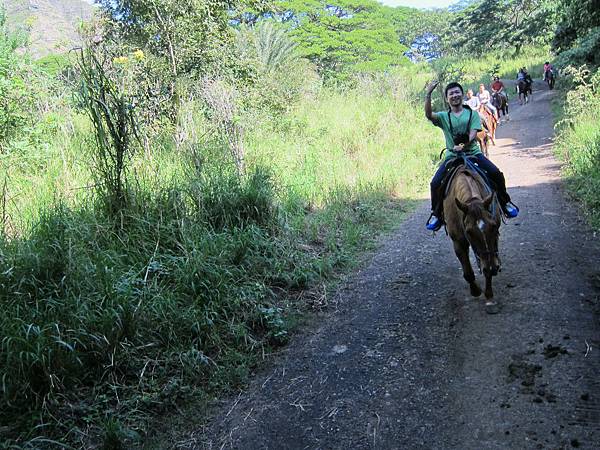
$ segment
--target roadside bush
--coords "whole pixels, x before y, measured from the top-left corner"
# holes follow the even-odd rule
[[[569,186],[574,194],[582,200],[591,221],[595,227],[600,227],[600,72],[592,73],[584,67],[579,69],[569,68],[565,70],[565,80],[561,80],[562,86],[569,86],[563,113],[564,118],[558,125],[559,132],[556,147],[559,154],[566,162],[565,172]]]
[[[216,389],[241,382],[262,347],[286,341],[288,323],[272,287],[301,285],[318,270],[279,224],[272,185],[268,173],[260,169],[249,172],[247,180],[214,172],[214,179],[194,180],[188,189],[175,185],[156,192],[138,191],[121,218],[104,215],[93,199],[83,208],[74,209],[59,203],[47,209],[31,232],[16,239],[0,241],[0,302],[3,312],[0,322],[2,354],[7,356],[0,361],[0,428],[5,443],[16,436],[17,430],[40,422],[48,414],[61,416],[60,427],[84,426],[88,417],[111,412],[127,426],[166,400],[161,397],[166,386],[176,382],[193,390]],[[83,402],[80,394],[91,389],[96,393]],[[127,392],[127,405],[119,403],[119,393]],[[106,398],[103,407],[93,401],[100,395]],[[149,365],[153,376],[144,378],[143,373]],[[70,401],[80,404],[75,410],[69,410]],[[54,427],[50,437],[60,432]]]

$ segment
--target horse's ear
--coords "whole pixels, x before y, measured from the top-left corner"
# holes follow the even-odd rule
[[[468,212],[468,207],[457,198],[455,198],[455,201],[457,206],[463,213],[467,214]]]
[[[493,201],[494,197],[494,193],[491,193],[484,199],[483,204],[485,208],[485,209],[489,209]]]

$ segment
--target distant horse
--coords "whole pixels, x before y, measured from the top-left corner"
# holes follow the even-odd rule
[[[503,116],[510,120],[509,115],[509,108],[508,101],[506,96],[496,92],[492,94],[492,102],[499,112],[498,114]]]
[[[484,129],[478,132],[477,133],[476,138],[479,144],[483,154],[487,157],[489,156],[489,144],[491,139],[490,138],[488,131]]]
[[[549,70],[545,72],[545,80],[547,83],[550,90],[551,90],[554,88],[555,82],[555,75],[553,70]]]
[[[519,97],[519,101],[520,105],[527,104],[529,101],[529,95],[531,95],[532,91],[531,83],[524,80],[519,80],[517,83],[517,90]]]
[[[497,126],[497,120],[495,116],[483,105],[480,106],[479,112],[482,117],[482,123],[487,130],[493,144],[495,145],[495,134]]]
[[[528,93],[529,98],[532,99],[533,97],[533,92],[532,88],[533,84],[533,79],[528,75],[526,78],[526,93]]]
[[[469,248],[473,249],[480,271],[485,275],[485,286],[486,308],[489,312],[495,312],[496,305],[493,301],[492,279],[500,270],[500,262],[498,252],[499,228],[501,223],[500,208],[494,193],[490,193],[482,178],[472,168],[463,166],[458,169],[451,182],[443,205],[444,211],[444,217],[448,233],[452,240],[455,253],[461,264],[464,278],[469,284],[471,295],[477,297],[481,295],[482,291],[476,280],[469,256]]]

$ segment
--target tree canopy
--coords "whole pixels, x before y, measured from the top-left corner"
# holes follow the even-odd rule
[[[455,48],[465,51],[475,55],[480,55],[495,49],[512,48],[518,53],[523,46],[534,44],[547,44],[551,39],[556,19],[556,2],[545,0],[486,0],[464,5],[464,9],[457,13],[451,25],[449,40]]]
[[[553,49],[562,55],[561,60],[564,65],[568,62],[578,64],[600,65],[600,0],[560,0],[559,20],[553,42]]]
[[[298,44],[300,53],[314,63],[324,75],[328,76],[346,72],[379,71],[408,61],[404,54],[409,48],[400,42],[391,17],[386,14],[386,9],[375,0],[337,0],[333,1],[313,0],[287,0],[276,2],[276,18],[288,27],[291,36]]]

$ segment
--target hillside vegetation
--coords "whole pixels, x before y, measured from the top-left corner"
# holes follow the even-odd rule
[[[0,257],[0,332],[3,358],[0,362],[0,446],[7,448],[134,448],[144,444],[158,420],[192,404],[202,406],[224,392],[244,384],[252,370],[276,347],[284,345],[307,311],[327,307],[329,283],[356,265],[382,232],[396,225],[417,200],[425,197],[443,140],[422,115],[422,87],[433,77],[474,85],[497,72],[511,78],[522,65],[540,69],[553,37],[547,24],[535,35],[528,20],[511,25],[513,33],[527,33],[526,47],[512,35],[476,49],[457,43],[454,23],[481,18],[483,2],[468,2],[457,10],[428,12],[383,6],[374,0],[300,1],[231,1],[108,0],[100,3],[101,18],[82,27],[84,49],[41,59],[32,58],[25,37],[3,22],[1,35],[0,181],[2,185]],[[530,2],[511,1],[506,3],[534,21],[548,16],[528,15]],[[551,2],[532,2],[549,13],[555,24],[560,20]],[[37,2],[60,12],[52,2]]]
[[[60,53],[70,50],[74,45],[82,43],[78,31],[81,21],[89,21],[95,11],[91,0],[4,0],[4,6],[12,28],[26,28],[29,32],[29,49],[32,54],[37,57],[45,56],[52,53]]]

